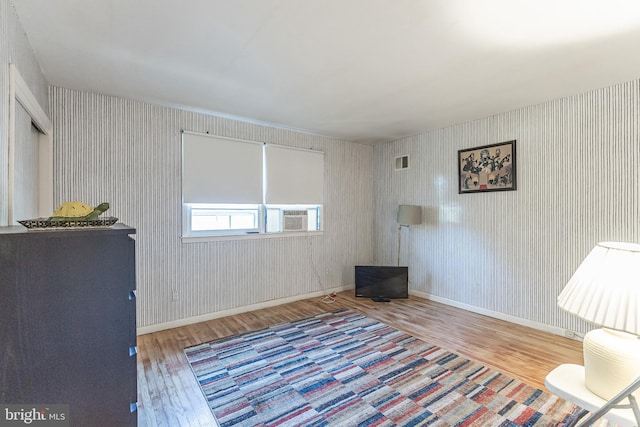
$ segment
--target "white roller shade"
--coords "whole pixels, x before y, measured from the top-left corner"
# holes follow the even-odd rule
[[[188,203],[220,203],[261,204],[263,191],[262,180],[263,176],[262,143],[257,143],[201,134],[183,132],[182,138],[183,148],[183,167],[182,176],[183,202]]]
[[[323,203],[324,173],[324,153],[315,151],[295,149],[276,145],[265,145],[266,182],[265,204],[303,204],[318,205]]]

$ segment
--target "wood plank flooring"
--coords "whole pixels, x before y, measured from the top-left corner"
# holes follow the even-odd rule
[[[173,329],[138,336],[138,418],[140,427],[171,426],[216,426],[214,420],[183,353],[183,348],[216,339],[343,308],[349,308],[450,351],[479,362],[538,388],[544,389],[544,376],[561,363],[582,363],[582,344],[577,341],[506,322],[416,297],[384,303],[377,303],[367,299],[355,298],[352,291],[338,293],[335,303],[327,304],[320,298],[304,300]]]

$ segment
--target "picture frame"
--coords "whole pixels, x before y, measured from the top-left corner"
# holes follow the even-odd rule
[[[516,190],[516,140],[458,150],[458,160],[459,194],[500,191],[511,191]]]

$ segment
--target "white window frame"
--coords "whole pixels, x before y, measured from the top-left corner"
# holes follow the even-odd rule
[[[192,204],[184,203],[185,217],[187,222],[185,231],[187,236],[191,237],[220,235],[223,236],[249,234],[259,233],[264,222],[264,209],[263,205],[229,205],[225,206],[217,204]],[[256,227],[250,228],[209,229],[197,230],[193,230],[193,210],[208,210],[224,212],[243,211],[255,211],[257,216],[256,223]]]
[[[263,198],[261,204],[221,203],[186,203],[183,198],[182,205],[182,242],[194,242],[206,240],[231,240],[280,237],[304,236],[322,234],[324,230],[324,204],[298,203],[282,205],[269,205],[265,203],[266,185],[267,174],[265,172],[266,144],[263,144]],[[258,227],[246,229],[235,229],[217,230],[213,229],[205,230],[193,230],[193,211],[197,209],[218,209],[222,212],[226,210],[241,210],[245,207],[252,210],[256,209],[258,213]],[[293,232],[280,230],[267,232],[267,209],[303,210],[317,209],[319,217],[319,225],[318,230],[297,231]],[[234,140],[234,139],[192,132],[183,131],[183,145],[184,143],[184,134],[194,134],[198,136],[208,136],[225,140]],[[297,148],[284,146],[277,146],[277,148],[306,151],[316,154],[325,154],[314,150],[302,150]],[[235,140],[241,142],[256,143],[253,141]],[[183,181],[185,176],[183,162]],[[182,187],[184,192],[184,181]]]
[[[316,220],[317,228],[312,229],[308,226],[306,231],[311,233],[316,232],[323,232],[323,205],[294,204],[296,205],[265,205],[265,222],[266,220],[266,211],[272,209],[278,210],[280,212],[288,210],[305,210],[303,211],[318,210],[319,221]],[[282,224],[279,224],[279,231],[266,231],[267,227],[265,224],[265,232],[269,234],[280,233],[285,233],[282,228]],[[291,232],[285,232],[290,234]]]

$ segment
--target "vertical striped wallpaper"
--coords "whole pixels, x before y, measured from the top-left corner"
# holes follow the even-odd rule
[[[10,53],[9,27],[11,21],[16,19],[15,15],[10,15],[9,12],[10,7],[9,0],[0,0],[0,64],[4,65],[0,67],[0,99],[5,100],[4,102],[0,102],[0,157],[2,160],[0,162],[0,226],[4,225],[8,225],[8,208],[7,204],[8,196],[8,139],[9,117],[9,66],[3,64],[8,64]]]
[[[373,261],[373,147],[309,134],[147,104],[140,102],[52,87],[50,91],[52,116],[54,127],[54,201],[81,200],[94,205],[104,201],[112,203],[109,213],[137,229],[138,326],[142,327],[278,299],[317,292],[353,283],[353,265]],[[248,240],[181,243],[181,129],[236,138],[324,151],[326,175],[324,201],[325,233],[313,236]],[[174,291],[179,297],[173,301]]]
[[[403,230],[402,263],[409,265],[412,290],[453,301],[555,327],[585,332],[590,326],[556,308],[556,298],[581,261],[598,241],[640,241],[640,81],[622,84],[398,140],[376,147],[374,152],[375,236],[375,259],[381,263],[395,263],[397,255],[397,228],[395,216],[398,204],[417,204],[423,206],[424,224]],[[459,195],[457,189],[457,150],[516,139],[517,143],[517,191]],[[393,163],[395,156],[410,155],[410,169],[395,172]]]

